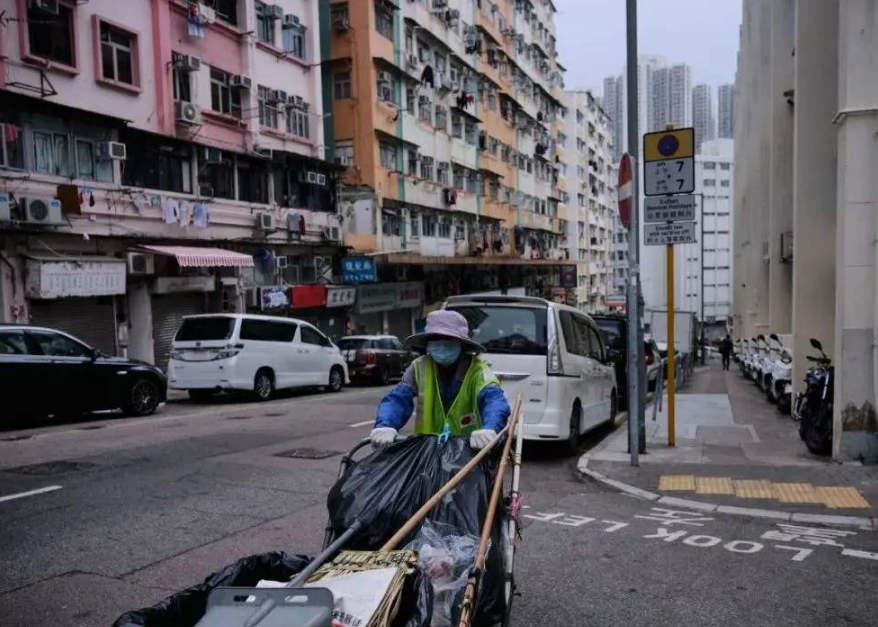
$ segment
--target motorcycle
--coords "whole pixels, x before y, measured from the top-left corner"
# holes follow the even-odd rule
[[[810,345],[820,352],[820,356],[807,356],[808,361],[815,363],[807,372],[805,377],[806,389],[804,393],[797,395],[794,416],[799,424],[799,435],[805,442],[808,449],[814,454],[823,455],[830,453],[832,447],[833,425],[834,368],[830,359],[825,353],[820,342],[812,337]]]
[[[777,404],[778,411],[783,414],[790,414],[792,391],[792,366],[793,360],[791,352],[780,344],[779,339],[772,334],[772,338],[779,343],[779,358],[773,363],[772,383],[768,391],[768,395],[769,401]]]
[[[763,369],[761,375],[762,389],[765,391],[767,399],[770,403],[777,403],[777,398],[775,391],[776,372],[778,365],[781,361],[783,346],[777,334],[771,333],[767,342],[767,350],[766,357],[763,363]]]
[[[766,360],[768,359],[768,353],[764,335],[760,334],[757,338],[754,359],[752,363],[752,368],[751,377],[759,389],[764,391],[763,384],[763,374]]]
[[[744,340],[746,342],[744,352],[742,363],[742,372],[745,378],[750,379],[751,377],[752,367],[755,350],[755,340],[752,338]]]

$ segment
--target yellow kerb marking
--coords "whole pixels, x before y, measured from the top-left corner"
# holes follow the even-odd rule
[[[780,502],[785,503],[823,503],[822,499],[817,496],[812,485],[805,483],[774,483],[772,486],[774,493]]]
[[[774,499],[775,495],[773,491],[771,482],[766,480],[734,480],[735,495],[739,498],[764,499]]]
[[[696,492],[700,494],[733,495],[735,492],[733,483],[730,478],[722,477],[696,477]]]
[[[823,503],[830,508],[837,509],[865,509],[871,507],[869,503],[855,487],[817,487],[814,491],[817,498]]]
[[[663,475],[660,479],[658,489],[661,491],[693,491],[696,489],[695,478],[693,475]]]

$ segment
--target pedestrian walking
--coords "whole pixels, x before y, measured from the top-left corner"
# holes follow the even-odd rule
[[[731,355],[733,351],[733,344],[729,335],[727,335],[722,341],[719,348],[722,358],[722,364],[723,370],[729,370]]]

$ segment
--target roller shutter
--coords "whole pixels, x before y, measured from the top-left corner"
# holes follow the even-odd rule
[[[30,324],[64,331],[108,355],[116,355],[115,323],[112,297],[76,297],[51,300],[30,300]]]
[[[152,302],[153,330],[155,365],[166,371],[170,355],[173,339],[182,322],[183,316],[205,313],[205,295],[201,293],[194,294],[179,294],[164,296],[154,296]]]

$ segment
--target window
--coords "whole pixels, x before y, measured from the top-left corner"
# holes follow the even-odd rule
[[[726,188],[730,187],[730,181],[728,180],[721,180],[720,185],[721,187],[725,187]]]
[[[347,29],[349,22],[349,11],[347,3],[340,3],[338,4],[332,4],[330,10],[331,23],[333,27],[339,30]]]
[[[466,184],[465,181],[466,178],[464,169],[459,167],[453,167],[453,187],[457,189],[464,189]]]
[[[416,92],[413,86],[408,86],[406,89],[406,109],[409,114],[413,116],[416,114]]]
[[[439,162],[437,170],[437,181],[442,184],[449,184],[449,162]]]
[[[377,86],[378,96],[379,100],[386,102],[395,103],[394,91],[395,81],[390,76],[389,72],[380,72],[378,77]],[[410,113],[414,114],[414,106],[411,106]],[[413,102],[414,94],[411,97]]]
[[[447,132],[448,128],[448,115],[447,110],[444,106],[438,105],[435,108],[435,119],[434,123],[436,128],[441,130]]]
[[[181,55],[177,52],[172,53],[173,71],[173,95],[175,101],[192,102],[191,85],[190,73],[179,67],[179,62]]]
[[[468,119],[465,122],[465,136],[467,143],[473,145],[477,145],[478,141],[478,131],[476,123]]]
[[[410,233],[412,238],[416,238],[420,236],[420,221],[417,213],[412,212],[410,218]]]
[[[382,214],[382,233],[386,236],[402,236],[402,222],[401,218],[386,212]]]
[[[428,180],[433,180],[434,176],[434,158],[429,156],[423,156],[421,159],[421,178]]]
[[[463,138],[463,121],[461,115],[452,113],[451,120],[451,136],[457,138]]]
[[[32,6],[28,2],[27,19],[29,50],[31,55],[72,67],[76,66],[74,24],[73,26],[74,9],[62,3],[58,4],[58,16],[48,16]]]
[[[259,41],[267,43],[273,46],[275,43],[275,37],[274,20],[270,17],[268,7],[266,4],[257,0],[255,3],[256,23],[256,34]]]
[[[236,319],[224,316],[207,316],[203,317],[185,318],[174,339],[179,342],[188,341],[223,340],[227,340],[231,338],[234,332]]]
[[[384,37],[392,41],[393,39],[393,17],[391,5],[383,0],[375,0],[375,10],[376,30]]]
[[[269,186],[269,171],[264,161],[252,161],[239,157],[237,163],[238,191],[238,200],[261,204],[268,204],[269,200],[268,192]]]
[[[232,75],[222,70],[215,68],[211,68],[210,72],[211,94],[211,108],[218,113],[235,117],[239,119],[242,117],[241,100],[240,93],[237,89],[230,87],[231,77]]]
[[[728,171],[731,169],[731,165],[728,163],[720,163],[720,169],[723,171]]]
[[[305,27],[300,23],[285,23],[283,29],[283,35],[284,51],[303,61],[306,57],[305,32]],[[293,15],[293,20],[297,19]]]
[[[77,359],[91,358],[93,353],[88,347],[66,336],[56,333],[37,331],[28,331],[29,336],[35,339],[41,350],[43,355],[56,357],[79,358]]]
[[[547,351],[547,309],[535,307],[510,307],[488,305],[482,306],[452,308],[468,320],[473,340],[483,345],[490,353],[505,354],[545,355]]]
[[[33,135],[34,149],[34,171],[41,173],[67,177],[71,176],[69,139],[67,135],[56,133],[41,132],[35,131]]]
[[[200,195],[214,198],[235,199],[234,185],[235,177],[234,159],[230,153],[221,152],[221,157],[219,161],[214,163],[206,163],[202,162],[198,177]]]
[[[380,163],[381,167],[392,170],[396,169],[396,147],[391,144],[382,141],[379,148],[380,152]]]
[[[120,134],[120,140],[130,146],[137,146],[137,150],[130,150],[122,172],[122,185],[151,189],[187,193],[192,193],[191,158],[191,146],[162,139],[157,136],[127,129]],[[103,180],[100,176],[100,168],[106,165],[109,176],[113,176],[109,162],[99,162],[99,180]]]
[[[438,220],[436,216],[432,214],[424,214],[422,218],[423,235],[426,237],[435,237],[436,233],[437,226]]]
[[[216,11],[217,17],[230,24],[234,25],[238,24],[237,8],[238,0],[213,0],[212,5]]]
[[[308,139],[310,135],[309,113],[307,108],[297,107],[287,107],[286,112],[287,132],[297,137]]]
[[[278,129],[278,112],[277,101],[273,96],[270,89],[263,86],[258,86],[258,103],[259,123],[261,126]]]
[[[704,185],[707,187],[712,187],[716,186],[716,180],[714,179],[704,179]]]
[[[432,123],[432,105],[428,97],[421,97],[419,101],[419,120],[428,123]]]
[[[277,322],[255,319],[245,319],[241,321],[240,338],[242,340],[278,342],[292,342],[295,336],[298,324],[293,323]]]
[[[96,169],[95,148],[94,143],[88,140],[75,139],[76,158],[76,165],[77,177],[81,179],[96,180]]]
[[[418,154],[416,150],[408,150],[408,174],[411,176],[418,177],[418,170],[419,158]]]
[[[23,144],[22,129],[16,125],[8,122],[6,123],[0,123],[0,166],[20,169],[24,167],[23,154]]]
[[[354,147],[352,141],[341,140],[336,142],[335,149],[335,162],[344,166],[352,166],[354,162]]]
[[[333,92],[335,100],[346,99],[351,98],[351,73],[349,72],[341,72],[334,75],[334,88]]]
[[[138,83],[136,75],[136,36],[120,29],[101,22],[100,27],[102,71],[103,79],[133,85]]]
[[[714,162],[705,162],[702,167],[706,170],[715,170],[716,168],[716,163]]]
[[[451,218],[441,218],[438,224],[438,238],[451,239]]]
[[[472,193],[478,193],[480,185],[480,178],[479,173],[471,171],[467,173],[466,180],[466,191]]]
[[[312,327],[303,325],[301,328],[301,341],[303,343],[321,346],[330,346],[332,345],[328,338]]]

